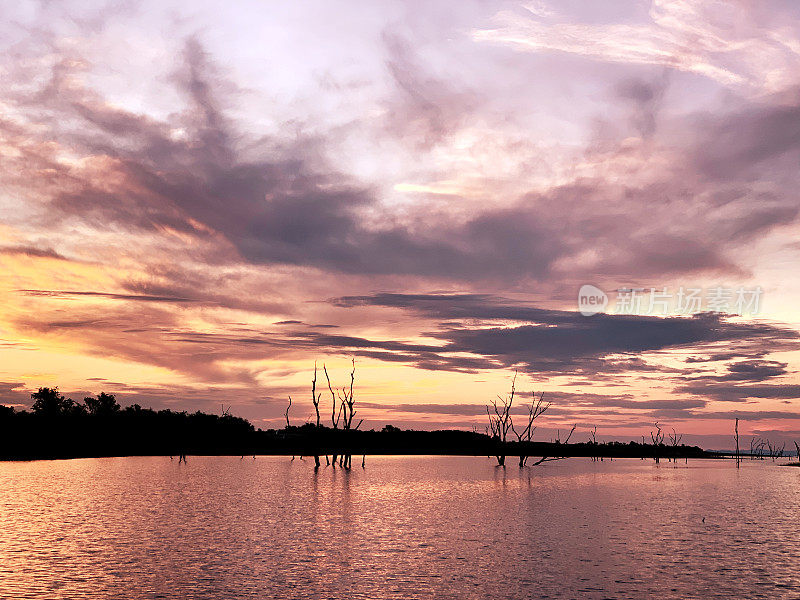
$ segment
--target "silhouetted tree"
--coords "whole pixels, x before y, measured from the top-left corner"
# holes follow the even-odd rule
[[[352,422],[356,412],[355,408],[354,389],[355,363],[353,358],[352,361],[352,370],[350,376],[350,383],[349,388],[343,387],[339,397],[343,410],[343,428],[349,430],[352,426]],[[363,419],[361,419],[354,429],[358,429],[363,421]]]
[[[316,393],[317,369],[317,364],[315,360],[314,369],[314,376],[312,380],[312,392],[311,396],[313,405],[315,410],[316,420],[316,427],[320,428],[320,412],[319,410],[321,395]]]
[[[349,388],[344,386],[339,394],[340,405],[342,412],[342,422],[344,430],[358,429],[363,421],[363,419],[359,421],[355,428],[351,427],[356,412],[355,407],[354,389],[355,367],[355,362],[352,358],[352,369],[350,375],[350,381]],[[352,454],[349,448],[347,452],[342,454],[340,460],[340,465],[348,469],[352,467]],[[346,434],[346,442],[349,442],[350,435]]]
[[[763,450],[765,445],[765,441],[754,435],[750,442],[750,459],[754,460],[763,458]]]
[[[109,416],[120,411],[121,407],[117,402],[114,395],[101,392],[96,398],[90,397],[84,398],[84,403],[89,414],[96,416]]]
[[[597,443],[596,434],[597,428],[596,424],[590,432],[589,431],[590,438],[589,442],[592,446],[594,450],[593,454],[591,458],[592,461],[598,461],[597,450]],[[644,440],[644,436],[643,437]]]
[[[504,397],[498,395],[496,400],[491,400],[493,413],[487,405],[486,410],[489,420],[490,437],[494,440],[497,449],[496,458],[499,466],[505,467],[507,434],[513,424],[510,412],[512,407],[515,395],[515,384],[517,376],[516,371],[512,380],[510,393]]]
[[[313,407],[314,405],[316,420],[316,427],[318,431],[321,426],[320,423],[320,413],[319,409],[321,394],[316,394],[317,370],[317,364],[315,360],[314,367],[314,375],[312,381],[311,396]],[[320,468],[320,458],[318,449],[314,452],[315,469]]]
[[[325,364],[322,365],[331,397],[331,421],[334,431],[338,429],[341,422],[343,433],[339,438],[343,441],[344,445],[348,446],[352,439],[349,433],[344,433],[344,431],[357,430],[363,422],[363,419],[358,422],[355,427],[351,426],[357,411],[355,407],[354,386],[356,366],[353,358],[349,387],[345,386],[335,392]],[[350,468],[352,461],[352,453],[345,448],[339,448],[337,453],[332,454],[332,463],[335,467],[338,459],[340,467]]]
[[[680,443],[682,438],[682,434],[677,434],[673,427],[671,435],[669,434],[670,445],[672,449],[672,453],[671,460],[676,463],[678,454],[678,447]]]
[[[656,428],[655,432],[651,431],[651,439],[653,444],[654,454],[654,459],[657,464],[660,460],[660,452],[663,445],[664,439],[664,435],[658,421],[653,424]]]
[[[50,388],[46,387],[42,387],[30,395],[33,400],[32,411],[37,415],[53,417],[79,413],[84,409],[76,404],[72,399],[66,398],[58,392],[58,387]]]
[[[768,454],[773,462],[778,458],[782,457],[785,450],[786,443],[784,442],[780,448],[777,444],[773,445],[768,439],[767,441]]]
[[[534,421],[546,411],[550,407],[551,403],[544,404],[544,394],[540,393],[538,399],[533,395],[534,400],[525,407],[528,409],[527,421],[526,426],[518,433],[515,428],[512,420],[511,428],[516,437],[521,449],[523,443],[528,444],[532,441],[533,433],[535,430]],[[519,458],[519,466],[524,467],[529,456],[521,451]]]

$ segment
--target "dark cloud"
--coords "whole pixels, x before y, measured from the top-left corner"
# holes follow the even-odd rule
[[[489,295],[469,294],[382,294],[371,296],[343,297],[330,301],[340,307],[377,306],[404,309],[436,319],[476,319],[484,321],[519,321],[527,324],[501,327],[454,326],[451,322],[441,330],[428,334],[443,342],[443,346],[422,349],[441,353],[471,353],[507,367],[520,366],[530,373],[560,373],[578,375],[667,369],[662,366],[650,365],[635,355],[669,349],[698,347],[724,343],[742,348],[736,356],[773,351],[782,343],[784,348],[796,347],[800,342],[800,334],[791,329],[766,323],[736,323],[714,314],[700,314],[690,318],[663,318],[647,316],[600,314],[587,318],[576,312],[540,309],[525,303],[520,304]],[[743,374],[750,365],[752,374],[774,364],[750,362],[738,367]],[[613,358],[617,354],[634,354],[625,358]]]
[[[800,399],[800,385],[787,383],[742,385],[700,382],[680,386],[675,390],[680,393],[687,393],[708,398],[714,400],[730,402],[743,402],[753,399],[780,399],[795,400]]]
[[[45,290],[23,289],[19,292],[31,296],[59,298],[80,297],[92,297],[141,302],[152,302],[181,303],[194,302],[194,299],[171,296],[138,295],[128,294],[118,294],[102,292],[88,291]]]
[[[554,402],[559,406],[574,407],[589,407],[616,408],[651,411],[658,410],[686,410],[706,407],[707,401],[695,398],[684,399],[680,398],[673,398],[653,400],[636,400],[632,394],[613,395],[581,393],[572,393],[558,391],[545,394],[546,398]]]
[[[756,359],[729,361],[723,374],[704,374],[687,378],[685,382],[676,388],[676,392],[690,394],[714,400],[733,402],[746,402],[756,399],[774,399],[791,400],[800,398],[800,386],[780,381],[773,383],[760,383],[776,378],[780,378],[788,374],[787,363],[772,360]],[[726,355],[725,360],[732,358]]]
[[[63,179],[38,186],[50,208],[49,219],[65,214],[104,228],[111,224],[128,229],[159,232],[165,228],[206,239],[210,230],[221,233],[248,262],[301,265],[357,274],[399,274],[463,278],[513,270],[540,277],[559,254],[560,243],[554,232],[543,229],[535,212],[512,209],[492,209],[456,224],[449,220],[431,222],[420,215],[398,224],[390,213],[369,227],[364,213],[381,208],[374,194],[342,174],[316,172],[303,157],[310,153],[308,147],[281,148],[262,143],[262,160],[247,160],[234,127],[226,118],[214,92],[213,69],[199,44],[191,38],[186,44],[184,72],[176,80],[189,104],[180,122],[192,136],[188,143],[172,139],[169,125],[110,107],[89,91],[66,88],[64,63],[55,66],[49,85],[32,99],[38,112],[47,107],[53,116],[63,113],[86,122],[87,128],[55,134],[61,141],[90,154],[106,156],[99,174],[69,170],[46,156],[37,156],[47,169],[63,174]]]
[[[15,382],[0,382],[0,405],[13,406],[19,408],[30,406],[30,392],[26,391],[26,384]]]
[[[532,325],[472,329],[464,328],[440,333],[436,336],[448,340],[448,349],[455,351],[467,351],[496,359],[510,366],[521,364],[530,372],[555,372],[578,375],[602,372],[606,365],[592,361],[615,354],[637,354],[669,349],[688,348],[728,341],[758,348],[769,345],[772,340],[796,343],[798,336],[795,331],[771,325],[748,323],[734,323],[714,315],[698,315],[692,318],[662,318],[616,315],[600,315],[587,319],[576,313],[570,321],[553,326],[545,321]],[[621,365],[627,372],[637,365],[629,363]]]
[[[58,260],[69,261],[73,260],[63,255],[51,248],[35,246],[21,245],[15,246],[0,246],[0,255],[18,255],[36,258],[48,258]]]
[[[731,363],[726,366],[727,373],[720,375],[707,375],[694,378],[693,381],[714,381],[718,382],[733,381],[753,382],[762,381],[787,374],[787,363],[771,360],[755,359],[753,360],[745,360]]]
[[[732,421],[736,418],[745,421],[780,420],[800,420],[800,413],[791,411],[769,410],[733,410],[729,411],[711,411],[693,414],[691,418],[696,419],[719,420]]]
[[[361,404],[363,407],[377,409],[395,413],[415,413],[445,415],[474,416],[482,416],[486,414],[486,406],[478,404],[435,404],[431,403],[411,404],[379,404],[366,402]]]
[[[782,167],[781,160],[785,159],[796,163],[800,142],[800,104],[797,100],[797,89],[775,96],[763,98],[725,115],[702,115],[703,125],[700,131],[706,135],[699,140],[695,158],[705,171],[715,177],[726,178],[740,177],[743,172],[753,178],[755,169]]]
[[[558,264],[571,264],[570,278],[600,271],[608,276],[659,276],[708,271],[739,273],[725,250],[751,236],[794,220],[798,206],[773,193],[753,205],[751,192],[714,210],[701,210],[691,222],[678,217],[704,198],[718,197],[695,174],[665,173],[663,179],[622,185],[602,178],[586,179],[464,214],[443,207],[435,211],[392,211],[374,190],[314,160],[318,140],[248,139],[225,113],[237,97],[195,38],[189,38],[174,83],[186,99],[186,109],[168,124],[112,106],[95,92],[75,86],[68,57],[54,65],[49,82],[34,94],[14,98],[17,108],[50,133],[47,137],[31,129],[17,145],[21,156],[7,171],[25,175],[36,171],[54,174],[53,178],[26,178],[37,183],[25,195],[38,197],[48,208],[42,219],[53,224],[70,217],[100,228],[117,227],[129,231],[160,233],[167,229],[222,246],[216,259],[237,260],[236,254],[249,263],[302,266],[361,276],[397,275],[445,280],[506,282],[564,276]],[[460,121],[470,108],[430,81],[413,77],[419,72],[402,41],[388,36],[389,69],[430,138],[438,138],[462,126]],[[67,167],[36,147],[32,139],[44,145],[54,140],[94,159],[85,168]],[[629,82],[620,88],[625,96],[653,110],[659,94],[655,84]],[[590,265],[577,261],[589,248],[595,257]],[[1,125],[7,134],[22,126],[5,122]],[[186,132],[182,138],[174,136],[176,126]]]

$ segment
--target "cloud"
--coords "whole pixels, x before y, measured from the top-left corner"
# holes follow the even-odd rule
[[[677,388],[677,392],[688,393],[714,400],[729,402],[743,402],[753,399],[778,399],[793,400],[800,399],[800,385],[789,383],[741,385],[731,384],[697,383],[692,383]]]
[[[86,291],[42,290],[23,289],[18,291],[30,296],[60,298],[79,297],[89,297],[104,298],[118,300],[147,302],[183,303],[195,301],[193,299],[173,296],[136,295],[132,294],[118,294],[103,292]]]
[[[57,260],[70,261],[71,259],[64,256],[51,248],[35,246],[19,245],[15,246],[0,246],[0,255],[25,256],[35,258],[47,258]]]
[[[554,326],[543,323],[513,327],[451,330],[437,335],[448,340],[450,349],[457,351],[468,351],[485,356],[494,357],[508,365],[522,364],[531,372],[555,372],[579,374],[593,373],[603,370],[603,365],[590,360],[620,353],[644,353],[673,348],[688,348],[727,341],[745,342],[759,346],[768,344],[772,338],[797,341],[797,334],[792,331],[766,325],[736,324],[712,315],[697,316],[691,319],[675,318],[626,317],[622,315],[598,315],[594,319],[583,321],[577,313],[572,322]]]
[[[693,381],[714,381],[718,382],[731,381],[763,381],[771,378],[783,376],[787,374],[787,363],[772,360],[755,359],[751,360],[744,360],[728,363],[727,368],[728,372],[722,375],[709,375],[693,378]]]
[[[577,15],[565,4],[501,16],[492,28],[481,21],[493,7],[465,5],[456,17],[426,7],[394,26],[378,6],[369,39],[375,51],[350,65],[351,47],[322,45],[313,52],[328,55],[309,83],[299,66],[314,56],[282,48],[269,63],[249,62],[237,46],[219,45],[231,33],[215,18],[193,36],[175,24],[173,40],[161,40],[159,15],[121,13],[112,33],[95,10],[51,10],[0,59],[6,85],[0,93],[0,186],[0,255],[14,270],[2,325],[22,337],[80,354],[156,366],[222,391],[267,388],[268,366],[280,362],[281,377],[291,377],[289,362],[342,353],[392,366],[461,374],[516,368],[535,379],[567,377],[557,416],[582,415],[639,422],[646,416],[700,417],[719,398],[750,400],[788,393],[793,370],[769,354],[797,349],[797,331],[780,324],[704,315],[689,319],[601,315],[589,320],[569,310],[579,284],[660,286],[688,280],[745,279],[769,266],[752,248],[788,242],[798,218],[796,119],[796,24],[750,3],[708,7],[696,2],[655,3],[647,14],[623,15],[586,6]],[[122,39],[131,47],[118,65],[102,54]],[[630,388],[645,381],[659,384],[640,399]],[[576,393],[588,381],[603,385],[603,394]],[[593,74],[574,78],[580,59],[588,58]],[[308,39],[300,32],[271,15],[296,40]],[[432,419],[445,410],[427,401]],[[427,290],[460,290],[464,293],[416,293]],[[510,53],[505,45],[539,54]]]
[[[568,22],[555,13],[505,11],[497,15],[495,28],[475,29],[472,34],[476,41],[507,45],[519,50],[534,52],[562,52],[597,61],[630,65],[647,65],[664,67],[709,78],[725,86],[738,86],[770,90],[782,75],[786,78],[799,60],[796,46],[781,43],[780,16],[773,15],[772,23],[765,23],[766,14],[750,3],[736,2],[702,2],[695,0],[680,2],[655,0],[646,16],[640,19],[628,18],[623,21],[593,23],[583,21],[580,16]]]
[[[672,398],[651,400],[635,399],[632,394],[610,395],[605,394],[573,393],[558,391],[546,393],[545,397],[560,406],[575,407],[621,408],[625,409],[650,411],[669,410],[675,410],[684,411],[692,409],[703,408],[707,405],[707,401],[695,398],[688,399],[682,398]]]
[[[557,373],[579,375],[666,368],[645,364],[637,355],[673,348],[700,348],[722,343],[737,346],[738,355],[771,351],[780,343],[785,348],[796,348],[800,340],[800,334],[789,328],[759,322],[739,323],[711,313],[697,315],[692,318],[663,318],[647,316],[602,314],[587,318],[576,312],[544,309],[488,295],[472,294],[412,294],[381,293],[371,296],[343,297],[331,300],[336,306],[349,307],[369,305],[404,309],[438,319],[460,319],[461,325],[450,324],[428,335],[443,342],[442,348],[429,347],[424,350],[451,353],[471,353],[508,367],[519,366],[532,373]],[[480,322],[465,326],[463,320],[512,321],[506,326],[486,326]],[[627,353],[636,355],[622,361],[614,355]],[[750,362],[752,369],[770,364]]]
[[[41,309],[21,315],[13,324],[28,335],[41,335],[52,341],[58,341],[86,355],[117,359],[159,367],[190,376],[201,382],[254,385],[256,373],[253,368],[240,364],[228,364],[230,360],[249,361],[265,358],[266,346],[256,351],[252,342],[245,343],[233,336],[221,336],[212,343],[209,339],[204,345],[200,340],[204,337],[186,331],[182,326],[181,314],[169,310],[173,302],[163,303],[159,301],[134,302],[126,301],[105,307],[100,311],[90,305],[73,305],[66,309],[43,305]],[[281,351],[276,347],[275,354]]]
[[[388,55],[385,64],[395,86],[396,94],[391,98],[386,107],[387,133],[396,138],[410,141],[417,150],[430,148],[461,130],[483,100],[474,90],[456,89],[451,81],[429,74],[407,39],[394,31],[385,31],[382,37]]]
[[[539,277],[558,254],[559,243],[552,233],[540,228],[535,215],[504,209],[491,210],[460,223],[430,222],[420,216],[397,224],[390,213],[370,226],[364,216],[380,206],[372,191],[340,173],[315,171],[303,157],[311,150],[303,141],[293,148],[280,148],[280,140],[259,143],[266,158],[248,159],[240,141],[241,136],[225,116],[216,96],[209,61],[196,39],[187,40],[183,75],[175,80],[189,102],[180,119],[189,140],[174,139],[170,125],[108,105],[94,92],[73,86],[66,59],[55,66],[49,83],[37,94],[17,100],[18,109],[28,111],[32,119],[44,110],[48,120],[83,121],[87,127],[53,132],[59,142],[87,154],[81,165],[70,165],[25,146],[25,157],[62,177],[44,182],[28,192],[40,196],[48,210],[41,217],[47,222],[66,216],[99,228],[114,225],[130,233],[173,231],[207,240],[219,233],[250,263],[300,265],[362,275],[376,274],[467,277],[514,269]],[[30,161],[18,164],[21,172],[31,173]]]
[[[652,137],[656,131],[658,114],[662,106],[669,77],[669,71],[664,71],[660,78],[650,81],[639,78],[631,78],[618,82],[616,90],[619,97],[632,105],[632,115],[631,120],[634,127],[641,137],[645,139]]]
[[[11,406],[20,409],[27,407],[30,403],[30,393],[25,388],[25,384],[16,382],[0,382],[0,405]]]
[[[644,277],[709,272],[742,273],[726,252],[755,235],[794,221],[799,208],[775,190],[762,197],[762,205],[754,209],[748,191],[721,205],[714,194],[719,183],[701,178],[693,164],[678,159],[670,170],[646,176],[647,172],[622,184],[600,171],[574,182],[520,195],[517,199],[467,212],[456,210],[457,197],[435,210],[395,210],[380,197],[377,189],[316,160],[318,139],[301,137],[290,144],[279,138],[249,139],[225,110],[236,98],[225,97],[226,83],[197,39],[188,38],[175,85],[187,104],[172,124],[108,104],[99,93],[76,84],[73,62],[64,58],[54,66],[48,83],[39,92],[15,98],[14,105],[31,123],[0,124],[20,155],[8,170],[27,182],[26,196],[39,199],[41,226],[54,226],[65,219],[101,230],[114,227],[128,235],[153,236],[167,232],[201,246],[204,261],[297,267],[361,277],[378,276],[495,283],[576,279],[599,271],[610,277]],[[652,131],[660,84],[622,83],[621,94],[638,104],[638,127],[649,135]],[[397,40],[389,42],[395,54],[393,71],[409,94],[424,104],[424,94],[408,79],[413,69]],[[79,154],[80,160],[65,161],[48,149],[55,143]],[[643,166],[648,159],[642,150],[616,148]],[[427,127],[439,132],[459,126],[456,117]],[[55,175],[44,180],[34,174],[43,170]],[[594,156],[599,168],[610,156]],[[705,210],[713,200],[717,210]]]
[[[797,99],[797,88],[793,87],[776,95],[753,101],[723,115],[715,114],[697,115],[696,120],[703,123],[693,154],[698,165],[710,176],[722,179],[741,178],[743,174],[753,179],[764,176],[764,168],[777,178],[789,163],[796,163],[800,144],[800,104]],[[780,210],[798,209],[796,203],[791,206],[778,206],[756,207],[756,217],[765,220],[781,218]],[[776,200],[768,196],[761,198],[767,202]]]

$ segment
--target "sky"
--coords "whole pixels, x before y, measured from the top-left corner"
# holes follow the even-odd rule
[[[449,2],[58,2],[41,0],[4,5],[0,38],[0,402],[24,409],[38,386],[56,386],[75,399],[106,390],[123,403],[179,410],[230,411],[263,428],[280,426],[289,394],[293,423],[310,420],[313,368],[326,366],[334,386],[346,385],[355,359],[357,411],[365,426],[485,429],[485,404],[507,392],[517,371],[518,411],[540,392],[552,403],[534,436],[547,440],[575,424],[579,441],[596,425],[598,439],[648,439],[655,422],[707,447],[729,447],[735,417],[744,435],[800,440],[800,317],[798,160],[800,156],[800,8],[788,1]],[[602,310],[579,305],[582,286],[592,286]]]

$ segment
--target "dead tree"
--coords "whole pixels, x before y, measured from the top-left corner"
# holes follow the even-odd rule
[[[357,430],[363,422],[363,418],[353,428],[352,423],[357,412],[355,408],[354,385],[356,367],[354,359],[352,359],[352,369],[350,375],[350,382],[349,387],[344,387],[339,391],[335,392],[325,365],[323,367],[332,400],[332,409],[331,418],[333,429],[338,429],[340,422],[344,431]],[[338,459],[341,467],[349,469],[352,465],[352,453],[348,451],[343,450],[337,454],[333,454],[332,459],[332,463],[335,467]],[[345,442],[349,441],[349,434],[345,434]]]
[[[317,364],[315,360],[314,369],[314,375],[312,381],[311,397],[313,406],[314,406],[316,419],[316,427],[318,431],[321,427],[320,420],[320,413],[319,408],[321,396],[323,394],[317,394],[316,390],[317,374]],[[321,463],[320,462],[319,449],[316,449],[314,455],[315,469],[319,468]]]
[[[800,461],[800,445],[797,444],[799,443],[795,441],[794,444],[796,448],[796,457],[798,460],[799,463]]]
[[[312,402],[315,410],[316,418],[316,427],[319,428],[320,426],[320,412],[319,410],[321,395],[316,393],[317,369],[317,364],[315,360],[314,369],[314,376],[312,382]]]
[[[506,448],[507,434],[513,425],[510,413],[515,395],[515,385],[517,374],[516,371],[512,380],[510,393],[506,397],[497,396],[498,400],[491,400],[493,413],[488,405],[486,409],[489,420],[489,426],[491,433],[491,437],[494,441],[496,446],[496,458],[498,462],[498,466],[505,467],[505,452]]]
[[[539,460],[535,462],[532,466],[536,466],[546,462],[561,460],[568,458],[564,456],[542,456]],[[556,441],[557,444],[568,444],[570,439],[576,428],[578,424],[574,424],[570,430],[567,436],[563,442],[560,439],[560,430],[559,432]]]
[[[597,446],[596,433],[597,429],[596,424],[589,433],[590,437],[590,442],[589,442],[592,447],[594,451],[591,457],[591,461],[598,461],[597,450]]]
[[[529,457],[523,450],[523,444],[530,444],[535,430],[534,421],[546,411],[550,407],[551,403],[544,403],[544,394],[540,393],[538,399],[533,395],[534,400],[526,406],[528,412],[527,425],[518,433],[514,427],[512,420],[511,424],[511,428],[516,437],[520,446],[519,467],[525,466]]]
[[[773,462],[778,458],[782,457],[784,453],[786,444],[785,445],[785,441],[782,446],[778,447],[777,443],[773,446],[771,442],[767,439],[768,454]]]
[[[337,399],[332,386],[327,369],[325,364],[323,364],[323,369],[327,382],[331,398],[332,407],[331,410],[331,417],[332,427],[334,430],[338,429],[338,426],[341,415],[341,406],[337,412]],[[335,468],[337,461],[337,454],[333,452],[331,459],[331,463]]]
[[[342,408],[342,421],[343,429],[347,431],[358,429],[363,421],[363,419],[359,421],[355,427],[352,427],[353,420],[356,414],[354,392],[355,362],[352,358],[352,369],[350,375],[350,381],[349,388],[343,387],[339,396],[340,404]],[[346,454],[342,455],[342,466],[348,469],[352,467],[352,454],[349,448]],[[345,436],[350,437],[349,433]]]
[[[563,442],[560,438],[560,430],[558,430],[558,435],[556,440],[556,444],[564,444],[564,445],[568,444],[577,426],[577,424],[573,424],[573,425],[570,430]]]
[[[337,429],[341,415],[342,408],[340,407],[337,412],[337,399],[335,394],[328,374],[327,369],[325,364],[323,364],[323,367],[332,401],[332,405],[331,420],[333,429]]]
[[[737,469],[740,468],[740,458],[739,435],[739,431],[738,427],[739,423],[739,418],[735,418],[735,432],[736,454],[736,465]]]
[[[653,423],[657,431],[650,433],[654,449],[654,461],[658,464],[660,460],[660,451],[664,441],[664,435],[660,426],[658,422]]]
[[[560,430],[561,429],[557,430],[557,434],[555,442],[557,444],[567,444],[569,441],[577,426],[577,424],[574,424],[570,430],[567,436],[563,442],[561,441]]]
[[[292,399],[290,395],[288,397],[288,404],[285,411],[286,428],[288,429],[290,426],[289,415],[289,411],[291,407],[292,403]]]
[[[348,430],[352,428],[352,422],[357,411],[355,410],[354,387],[355,365],[354,358],[352,361],[352,370],[350,376],[350,383],[349,388],[343,387],[339,397],[341,405],[343,408],[343,428]],[[359,421],[359,422],[354,429],[358,429],[363,421],[363,419]]]
[[[751,460],[763,460],[764,456],[764,452],[766,445],[766,440],[759,438],[754,436],[750,442],[750,450]]]
[[[672,432],[669,436],[670,445],[672,449],[672,459],[673,463],[677,463],[678,451],[678,447],[682,439],[682,434],[677,434],[674,428],[672,428]]]

